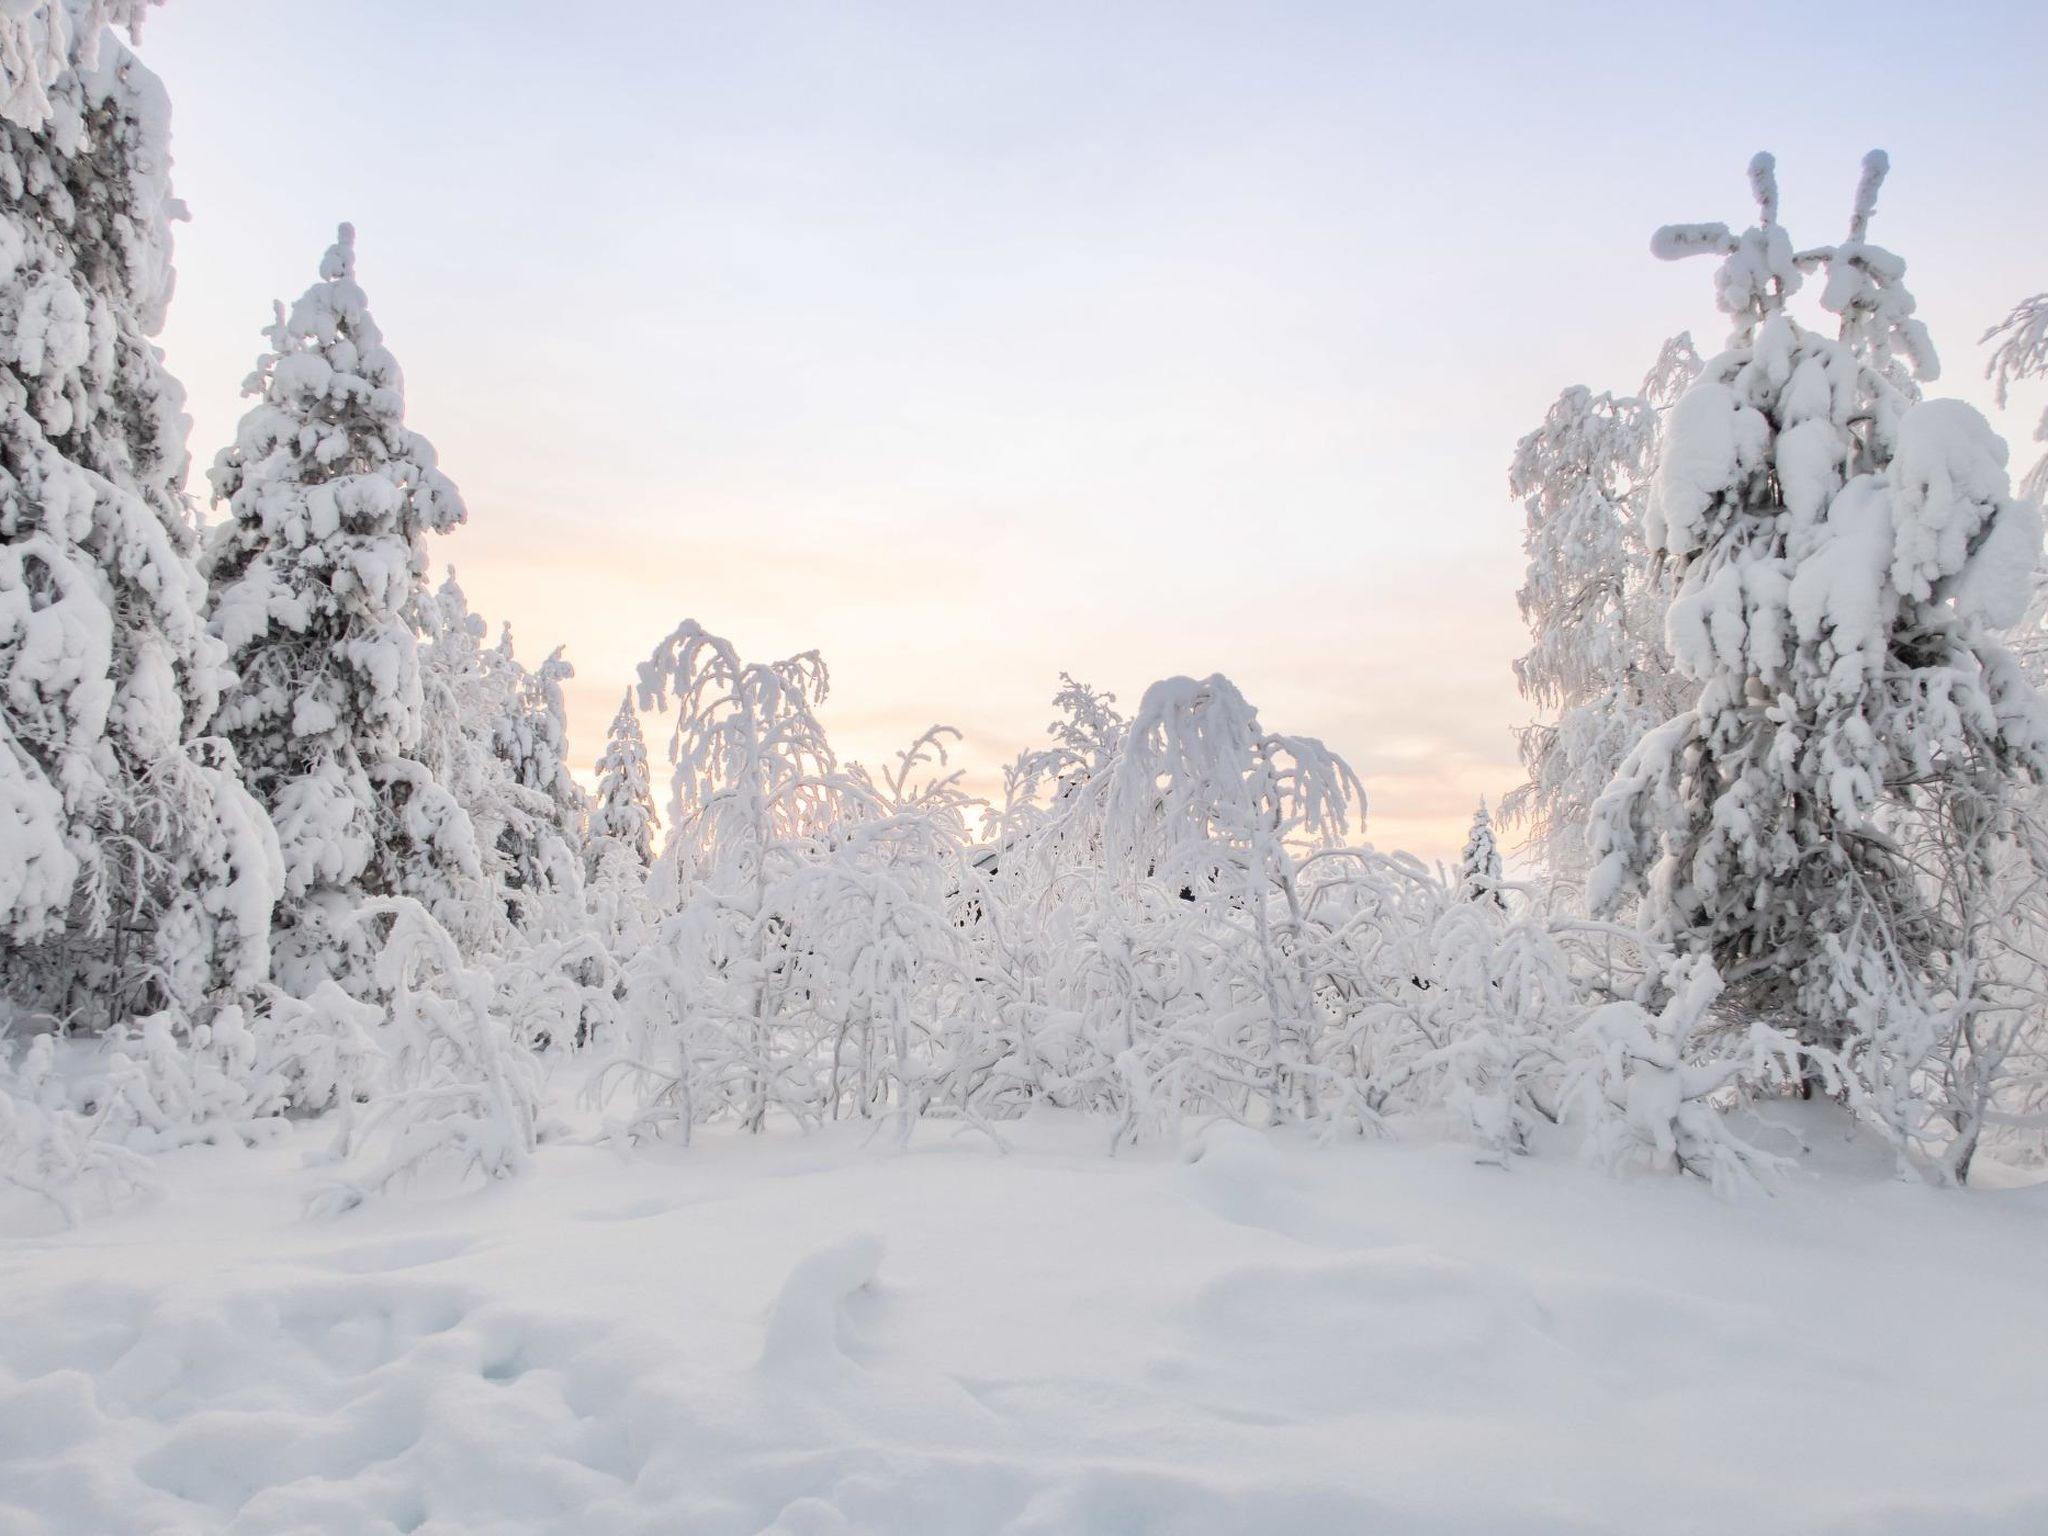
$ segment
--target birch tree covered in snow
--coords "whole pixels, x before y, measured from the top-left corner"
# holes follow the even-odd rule
[[[1689,688],[1672,667],[1663,632],[1668,596],[1644,537],[1647,492],[1655,466],[1662,414],[1701,366],[1688,334],[1668,342],[1637,395],[1621,398],[1575,386],[1563,392],[1538,429],[1520,440],[1510,471],[1510,489],[1526,506],[1527,577],[1517,599],[1532,639],[1530,649],[1513,664],[1522,696],[1551,716],[1516,732],[1526,778],[1502,803],[1504,820],[1525,827],[1529,848],[1550,877],[1575,882],[1584,878],[1592,805],[1636,740],[1689,703]]]
[[[1921,401],[1914,377],[1933,377],[1936,359],[1903,281],[1904,261],[1866,239],[1886,161],[1874,152],[1859,185],[1846,241],[1798,252],[1778,221],[1774,166],[1761,154],[1750,167],[1760,221],[1738,237],[1722,225],[1670,226],[1653,243],[1663,257],[1718,253],[1717,295],[1735,333],[1672,410],[1646,532],[1653,552],[1679,572],[1667,633],[1675,663],[1702,691],[1695,707],[1644,736],[1596,807],[1593,902],[1609,909],[1638,894],[1651,932],[1684,952],[1710,958],[1737,1009],[1784,1024],[1804,1046],[1846,1060],[1863,1104],[1913,1151],[1928,1137],[1923,1073],[1949,1011],[1968,1008],[1937,904],[1901,845],[1904,822],[1931,813],[2001,827],[2017,781],[2048,771],[2048,710],[1994,633],[2018,619],[2042,536],[2037,509],[2009,495],[2004,446],[1977,412],[1956,400]],[[1793,319],[1785,305],[1815,270],[1826,276],[1821,306],[1839,316],[1839,335],[1827,337]]]
[[[1304,893],[1296,862],[1299,851],[1338,846],[1353,816],[1364,817],[1365,792],[1349,765],[1315,739],[1268,733],[1236,686],[1217,676],[1165,679],[1148,689],[1129,727],[1107,794],[1105,856],[1108,875],[1128,890],[1177,895],[1212,932],[1211,943],[1235,960],[1247,993],[1234,1008],[1251,1028],[1238,1044],[1252,1077],[1280,1119],[1316,1115],[1317,982],[1305,948]]]
[[[1980,339],[1985,343],[1994,343],[1985,374],[1992,380],[1997,405],[2007,407],[2013,385],[2048,379],[2048,293],[2040,293],[2020,302]],[[2048,448],[2021,481],[2020,492],[2038,502],[2048,499]],[[2032,433],[2033,441],[2048,445],[2048,407],[2044,407]]]

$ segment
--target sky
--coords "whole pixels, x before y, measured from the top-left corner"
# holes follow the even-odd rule
[[[191,401],[195,489],[233,428],[272,303],[307,287],[340,219],[358,225],[358,274],[407,379],[409,417],[465,492],[470,521],[434,551],[530,662],[567,645],[574,757],[587,769],[637,661],[689,617],[761,660],[817,648],[832,667],[826,717],[842,756],[884,761],[931,722],[958,727],[970,784],[991,789],[1000,763],[1042,740],[1061,671],[1115,692],[1127,712],[1156,677],[1227,673],[1275,730],[1322,737],[1361,773],[1371,842],[1452,857],[1476,804],[1518,781],[1512,728],[1532,715],[1515,691],[1522,519],[1504,483],[1513,447],[1565,385],[1633,389],[1669,334],[1720,344],[1709,262],[1657,263],[1647,237],[1662,222],[1750,219],[1743,167],[1759,147],[1778,154],[1785,224],[1802,245],[1840,239],[1863,151],[1881,145],[1894,161],[1872,237],[1900,251],[1946,366],[1936,390],[1990,406],[1977,337],[2017,299],[2048,286],[2048,118],[2040,88],[2048,6],[2031,3],[1782,5],[1190,3],[530,3],[520,0],[175,0],[151,15],[139,52],[171,89],[176,189],[190,206],[164,348]],[[2031,415],[1994,416],[2022,452]]]

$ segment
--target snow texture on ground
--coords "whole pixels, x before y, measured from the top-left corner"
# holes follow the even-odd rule
[[[1730,1532],[1982,1533],[2047,1531],[2048,1188],[1942,1195],[1895,1182],[1818,1117],[1794,1123],[1829,1167],[1771,1199],[1728,1205],[1676,1180],[1614,1184],[1553,1157],[1488,1168],[1454,1145],[1359,1143],[1319,1148],[1236,1127],[1110,1159],[1101,1126],[1048,1116],[1010,1129],[1013,1153],[927,1125],[907,1151],[841,1127],[816,1136],[724,1137],[622,1160],[600,1146],[545,1149],[533,1177],[476,1191],[421,1190],[329,1221],[304,1219],[306,1139],[269,1152],[194,1149],[166,1159],[167,1199],[60,1234],[30,1208],[0,1205],[0,1534],[315,1533],[337,1536],[661,1533],[749,1536],[1323,1533]]]

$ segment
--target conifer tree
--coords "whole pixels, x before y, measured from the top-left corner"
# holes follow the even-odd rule
[[[1483,798],[1474,818],[1459,864],[1459,890],[1464,899],[1505,908],[1506,902],[1500,888],[1503,877],[1503,867],[1488,807]]]
[[[644,737],[629,688],[608,729],[604,753],[596,765],[598,781],[590,815],[589,840],[594,851],[606,839],[631,850],[643,867],[653,860],[653,833],[658,823],[652,799],[650,774]]]
[[[575,673],[559,648],[537,669],[530,670],[517,660],[508,624],[497,645],[482,658],[496,696],[489,732],[493,750],[503,764],[521,802],[515,814],[506,819],[499,841],[507,862],[506,880],[514,891],[536,892],[574,883],[572,851],[581,844],[587,811],[585,796],[568,766],[566,706],[561,684]]]
[[[182,211],[169,190],[168,106],[159,81],[99,31],[103,17],[84,12],[77,35],[56,6],[0,24],[9,92],[0,124],[0,1013],[29,1011],[75,1028],[121,1025],[154,1014],[182,1031],[237,1005],[268,971],[268,916],[279,878],[276,849],[261,811],[239,789],[232,753],[205,734],[224,683],[221,648],[204,630],[193,523],[183,490],[187,459],[182,395],[150,339],[161,324],[172,284],[169,222]],[[27,77],[14,50],[38,25],[61,31]]]
[[[66,99],[73,75],[95,76],[100,70],[104,33],[111,27],[122,27],[135,39],[147,8],[160,0],[13,0],[0,8],[0,119],[34,131],[66,117],[72,104]],[[125,51],[116,56],[125,63]]]
[[[1761,218],[1739,237],[1721,225],[1667,227],[1653,244],[1660,256],[1719,253],[1718,302],[1736,323],[1731,342],[1673,409],[1646,531],[1652,553],[1679,572],[1667,634],[1676,665],[1702,689],[1696,706],[1642,739],[1595,810],[1594,903],[1610,907],[1639,893],[1653,934],[1718,969],[1725,1006],[1783,1024],[1805,1044],[1847,1060],[1880,1116],[1900,1115],[1935,1032],[1941,994],[1968,981],[1944,970],[1945,927],[1900,847],[1901,822],[1917,815],[1996,829],[2018,779],[2048,772],[2048,709],[1992,633],[2017,618],[2042,538],[2037,510],[2009,496],[2004,446],[1978,412],[1956,400],[1921,400],[1913,376],[1932,378],[1936,359],[1903,283],[1904,261],[1866,240],[1886,160],[1869,156],[1845,243],[1797,252],[1778,220],[1773,162],[1760,154],[1750,168]],[[1836,338],[1795,321],[1785,305],[1811,271],[1826,274],[1823,307],[1841,318]]]
[[[279,982],[301,998],[328,977],[359,993],[373,989],[359,909],[368,897],[429,894],[441,879],[478,875],[474,832],[462,808],[420,760],[422,693],[416,627],[424,618],[425,535],[459,525],[464,507],[426,440],[405,426],[402,378],[355,279],[354,231],[344,224],[312,287],[266,331],[271,343],[244,388],[257,399],[212,470],[215,499],[230,510],[207,550],[212,629],[228,645],[240,682],[218,722],[279,831],[287,887],[276,917]]]

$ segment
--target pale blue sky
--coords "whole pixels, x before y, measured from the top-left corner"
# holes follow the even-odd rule
[[[875,756],[934,718],[964,728],[978,770],[1039,739],[1061,668],[1134,699],[1152,676],[1225,670],[1276,728],[1323,735],[1365,775],[1375,841],[1449,853],[1476,798],[1511,785],[1520,519],[1503,486],[1510,450],[1564,384],[1631,388],[1671,331],[1720,341],[1706,263],[1657,264],[1646,239],[1662,221],[1745,218],[1744,164],[1757,147],[1779,154],[1786,223],[1807,244],[1839,236],[1863,150],[1883,145],[1895,164],[1873,235],[1905,254],[1954,391],[1987,404],[1976,337],[2015,298],[2048,286],[2047,6],[1100,4],[548,4],[509,0],[174,0],[151,18],[142,53],[172,89],[177,187],[191,205],[166,348],[192,395],[197,465],[228,438],[270,301],[304,288],[339,218],[358,224],[361,279],[407,374],[412,415],[469,497],[471,526],[443,544],[478,607],[510,621],[530,657],[563,640],[579,669],[573,726],[586,761],[637,656],[689,615],[763,656],[818,646],[832,665],[841,749]]]

